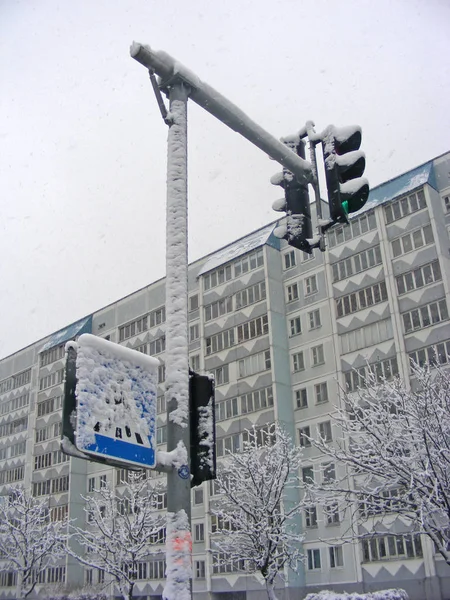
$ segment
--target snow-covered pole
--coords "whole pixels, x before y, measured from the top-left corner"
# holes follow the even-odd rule
[[[190,88],[189,98],[229,127],[244,137],[294,174],[297,180],[302,183],[310,183],[313,179],[311,164],[302,158],[252,120],[239,108],[209,85],[202,81],[191,71],[164,51],[155,51],[148,46],[133,41],[130,51],[132,57],[147,68],[155,71],[161,79],[163,84],[175,77],[180,78],[188,84]]]
[[[177,453],[177,459],[167,474],[167,499],[168,505],[166,551],[166,583],[163,594],[164,600],[190,600],[192,577],[191,554],[192,548],[191,529],[189,452],[190,446],[189,406],[188,337],[187,281],[188,277],[187,221],[187,102],[189,89],[183,81],[174,79],[169,88],[170,105],[167,120],[169,124],[167,168],[166,245],[166,390],[167,414],[167,450]]]

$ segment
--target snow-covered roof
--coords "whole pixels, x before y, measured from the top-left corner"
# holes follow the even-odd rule
[[[266,244],[273,230],[275,225],[272,223],[254,232],[219,250],[211,255],[200,270],[199,275],[215,269],[221,265],[234,259],[259,247]]]
[[[53,333],[47,341],[38,352],[43,352],[55,346],[62,344],[83,333],[92,333],[92,315],[90,315],[62,329],[57,332]]]
[[[377,206],[385,203],[397,197],[407,194],[417,188],[427,183],[433,187],[436,187],[433,165],[433,160],[411,170],[397,177],[379,185],[371,189],[368,200],[363,208],[356,215],[360,214]]]

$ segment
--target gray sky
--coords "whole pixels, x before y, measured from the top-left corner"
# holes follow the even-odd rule
[[[145,69],[128,55],[133,39],[168,52],[231,100],[277,138],[293,133],[311,118],[319,131],[332,122],[337,125],[361,124],[368,177],[372,187],[450,149],[450,107],[449,37],[450,7],[448,0],[229,0],[220,3],[209,0],[79,0],[70,3],[65,0],[0,0],[0,358],[165,275],[165,175],[167,127],[162,122]],[[189,106],[189,159],[190,261],[211,252],[277,217],[270,205],[282,194],[268,180],[280,168],[257,149],[191,102]]]

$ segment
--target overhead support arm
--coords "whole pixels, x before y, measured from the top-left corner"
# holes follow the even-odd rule
[[[314,181],[314,176],[311,163],[302,158],[252,120],[239,108],[210,86],[202,81],[191,71],[168,54],[162,51],[154,51],[148,45],[144,45],[134,42],[130,49],[131,56],[148,69],[154,71],[161,79],[160,86],[168,85],[175,80],[184,82],[190,86],[189,98],[226,125],[247,139],[256,146],[293,173],[299,182],[308,183]]]

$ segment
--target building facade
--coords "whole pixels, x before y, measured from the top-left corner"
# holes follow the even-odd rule
[[[273,235],[273,223],[189,265],[189,359],[191,368],[200,373],[213,373],[216,381],[217,456],[239,449],[245,429],[255,424],[261,428],[275,420],[283,422],[297,443],[304,447],[304,470],[322,463],[304,437],[319,434],[333,442],[334,431],[330,415],[338,399],[340,387],[355,391],[368,365],[380,376],[390,377],[399,374],[408,380],[410,357],[422,363],[436,354],[442,364],[450,364],[449,288],[450,284],[450,152],[371,190],[368,203],[348,226],[338,226],[327,232],[327,252],[310,255],[295,250]],[[164,397],[165,315],[165,280],[160,280],[0,361],[0,496],[13,484],[21,484],[35,496],[48,498],[51,518],[86,519],[82,497],[106,481],[122,490],[126,472],[63,455],[60,448],[65,343],[86,331],[160,358],[157,445],[164,450],[166,438],[166,409]],[[417,541],[405,532],[403,543],[393,544],[387,523],[386,534],[369,543],[338,544],[350,525],[339,512],[323,515],[318,508],[302,516],[305,562],[298,575],[290,572],[277,589],[280,599],[302,598],[309,590],[366,591],[403,586],[413,599],[442,600],[450,599],[450,569],[425,537]],[[218,566],[211,548],[211,534],[218,526],[209,509],[218,497],[215,485],[205,484],[192,490],[193,571],[195,599],[260,599],[263,587],[257,579],[239,570],[239,565]],[[39,597],[47,597],[63,585],[72,588],[103,583],[102,575],[69,559],[41,574]],[[161,599],[165,564],[162,544],[161,553],[142,564],[135,589],[136,598]],[[0,598],[15,598],[14,573],[0,573]],[[113,597],[112,585],[104,589]]]

